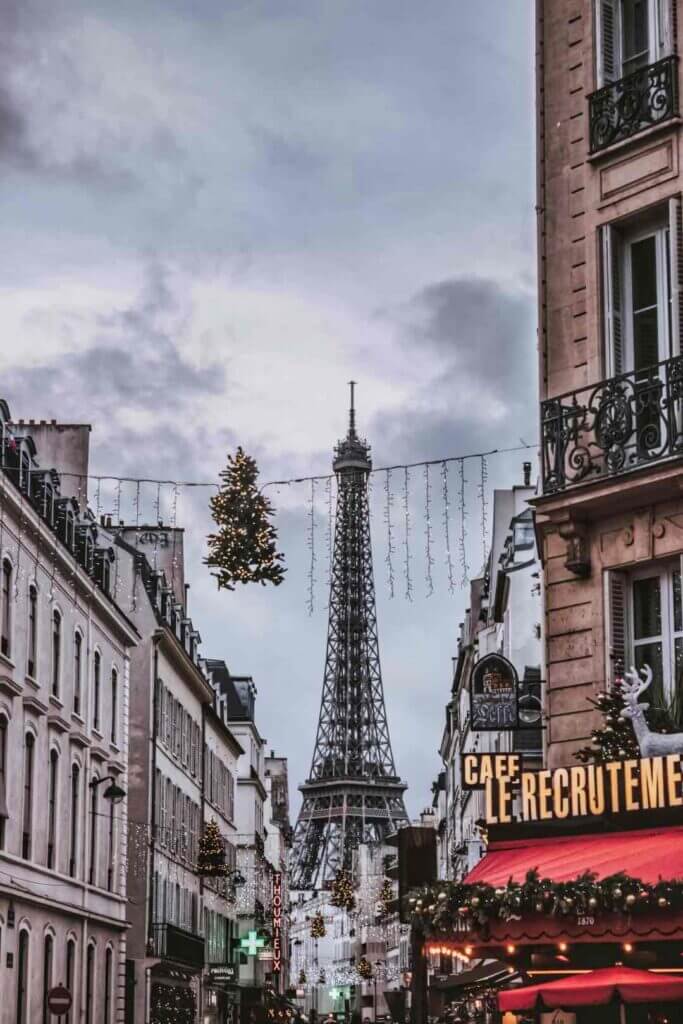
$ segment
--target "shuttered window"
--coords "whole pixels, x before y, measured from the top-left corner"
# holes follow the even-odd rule
[[[672,0],[596,0],[595,8],[596,16],[596,66],[598,87],[617,81],[673,53]]]

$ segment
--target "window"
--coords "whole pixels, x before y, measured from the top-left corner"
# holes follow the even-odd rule
[[[47,859],[47,867],[52,870],[55,866],[55,839],[56,831],[57,801],[58,761],[58,754],[56,750],[52,748],[50,755],[48,786],[48,836]]]
[[[0,715],[0,850],[4,849],[5,831],[5,823],[8,816],[6,785],[7,751],[8,723],[7,719],[4,715]]]
[[[114,857],[115,816],[115,805],[113,801],[109,801],[109,821],[108,844],[107,888],[109,892],[113,891],[113,883],[115,862]]]
[[[67,940],[66,955],[66,986],[72,993],[74,990],[75,967],[76,945],[74,939]],[[67,1014],[67,1024],[72,1024],[73,1018],[73,1002],[71,1008]]]
[[[22,929],[19,934],[17,960],[17,996],[16,1019],[17,1024],[28,1024],[28,1002],[29,998],[28,977],[29,933]]]
[[[643,380],[646,370],[680,352],[681,292],[677,239],[681,237],[681,212],[679,199],[669,201],[668,216],[665,211],[647,226],[620,230],[609,224],[602,229],[606,372],[609,377],[633,371]]]
[[[23,802],[22,833],[22,858],[27,859],[31,858],[32,836],[32,813],[33,791],[34,751],[34,737],[32,733],[27,733],[25,737],[24,758],[24,779]]]
[[[98,793],[98,778],[94,775],[91,782],[90,817],[90,834],[89,855],[90,855],[88,881],[90,885],[95,885],[97,880],[96,862],[97,854],[97,837]]]
[[[91,942],[88,946],[86,960],[86,980],[85,1003],[85,1024],[94,1024],[94,975],[95,953],[95,947]]]
[[[105,956],[104,998],[104,1011],[103,1020],[104,1024],[110,1024],[111,1015],[112,993],[112,973],[113,957],[111,948],[107,948]]]
[[[101,656],[99,651],[96,650],[93,661],[93,714],[92,720],[94,729],[99,731],[100,721],[100,701],[101,679]]]
[[[77,631],[74,636],[74,663],[73,667],[74,675],[73,706],[74,713],[80,715],[81,707],[81,690],[82,668],[82,634]]]
[[[11,652],[11,618],[12,566],[9,560],[5,559],[2,564],[2,578],[1,585],[2,589],[1,602],[2,602],[0,620],[0,650],[5,657],[9,657]]]
[[[112,668],[111,677],[111,729],[110,738],[112,744],[116,744],[117,740],[118,699],[118,674],[116,668]]]
[[[80,771],[78,765],[72,765],[71,782],[71,799],[70,832],[69,873],[71,877],[75,877],[77,872],[78,840],[79,787],[80,781]]]
[[[52,986],[53,958],[54,942],[52,936],[49,934],[45,936],[44,945],[43,984],[43,1024],[51,1024],[53,1018],[51,1013],[48,1008],[48,995],[49,991]]]
[[[618,662],[623,668],[632,665],[639,669],[647,665],[653,670],[653,681],[649,691],[643,695],[643,701],[653,707],[668,708],[679,725],[683,725],[683,604],[681,590],[681,565],[678,561],[667,563],[653,563],[633,573],[611,572],[607,574],[609,613],[609,630],[608,645],[612,666],[608,671],[608,677],[613,679]]]
[[[672,36],[670,0],[600,0],[596,5],[598,46],[598,86],[619,80],[672,53]]]
[[[36,586],[32,584],[29,588],[28,644],[27,661],[27,673],[29,677],[36,678],[37,636],[37,601],[38,595]]]
[[[59,698],[60,686],[61,658],[61,616],[59,610],[54,610],[52,618],[52,695]]]

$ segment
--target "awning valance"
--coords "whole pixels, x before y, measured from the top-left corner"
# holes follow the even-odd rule
[[[624,832],[528,839],[492,842],[485,856],[465,878],[467,884],[479,883],[494,886],[505,886],[510,879],[522,883],[529,871],[536,870],[540,876],[558,882],[570,881],[589,871],[594,873],[599,880],[622,872],[645,883],[654,884],[661,879],[674,879],[683,875],[683,826]]]
[[[531,1010],[540,1006],[550,1009],[570,1009],[586,1006],[606,1005],[616,998],[625,1004],[671,1002],[683,1001],[683,979],[671,975],[659,974],[622,967],[613,967],[575,975],[548,983],[503,991],[498,994],[498,1004],[501,1011]]]

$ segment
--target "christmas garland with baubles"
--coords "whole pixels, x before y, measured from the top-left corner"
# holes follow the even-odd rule
[[[529,871],[523,883],[509,881],[506,886],[496,887],[486,884],[442,883],[440,889],[426,889],[409,899],[412,913],[422,920],[425,930],[434,934],[452,931],[456,922],[475,930],[494,920],[507,920],[535,915],[570,918],[616,913],[630,915],[654,911],[683,910],[683,878],[649,884],[621,873],[598,880],[594,873],[586,872],[574,880],[562,882],[541,878],[537,871]]]

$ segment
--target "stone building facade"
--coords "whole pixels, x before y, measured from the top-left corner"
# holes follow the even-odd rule
[[[64,1019],[70,1024],[119,1024],[123,1021],[125,960],[127,955],[126,844],[130,654],[139,638],[135,627],[113,599],[113,537],[87,510],[87,488],[75,499],[70,477],[60,478],[45,438],[47,424],[11,423],[8,406],[0,401],[0,859],[0,1023],[29,1024],[50,1020],[46,1005],[47,991],[59,983],[67,985],[73,1005]],[[88,428],[75,428],[80,439],[80,463],[86,475]]]
[[[644,700],[668,706],[680,692],[683,660],[681,609],[681,555],[683,551],[683,365],[681,358],[683,243],[681,220],[681,123],[679,118],[681,3],[677,0],[537,0],[539,340],[542,495],[536,500],[536,525],[544,567],[544,629],[548,722],[548,768],[570,763],[597,723],[588,700],[612,681],[623,665],[652,666],[654,681]]]

